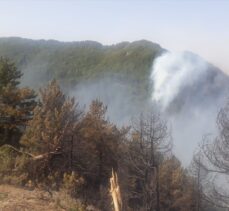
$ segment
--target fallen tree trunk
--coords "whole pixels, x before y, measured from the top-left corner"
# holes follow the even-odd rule
[[[15,151],[20,154],[24,154],[30,157],[32,160],[36,161],[41,160],[47,158],[51,155],[56,155],[61,154],[63,153],[58,150],[51,152],[46,153],[38,155],[34,155],[30,153],[22,151],[10,145],[6,144],[4,145],[2,145],[9,148]]]

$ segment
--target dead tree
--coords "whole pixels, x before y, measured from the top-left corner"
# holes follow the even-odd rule
[[[134,209],[142,209],[145,211],[151,211],[155,210],[160,211],[160,195],[159,172],[159,168],[161,157],[171,150],[171,143],[169,134],[168,129],[165,122],[161,118],[160,114],[155,112],[156,111],[151,111],[145,115],[141,115],[139,120],[133,122],[133,131],[132,140],[130,143],[130,147],[128,158],[128,163],[130,174],[130,181],[134,181],[134,185],[132,184],[130,196],[132,200],[131,201],[136,204],[133,205]]]
[[[205,190],[207,199],[216,205],[220,207],[225,207],[229,208],[229,190],[226,185],[221,186],[216,178],[221,178],[221,181],[225,179],[225,184],[227,183],[229,176],[229,101],[226,106],[220,110],[217,118],[217,122],[219,134],[213,141],[208,137],[210,136],[205,136],[202,143],[200,151],[204,159],[199,160],[198,165],[208,173],[210,179],[211,177],[211,185]]]

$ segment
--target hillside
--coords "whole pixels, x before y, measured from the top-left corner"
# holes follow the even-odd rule
[[[113,45],[107,46],[94,41],[68,42],[61,42],[53,40],[33,40],[13,37],[11,38],[0,38],[0,57],[7,57],[14,61],[19,69],[24,73],[22,80],[22,84],[35,88],[39,88],[48,81],[54,78],[58,79],[66,90],[73,92],[74,96],[82,98],[81,101],[86,104],[95,98],[99,98],[109,105],[112,97],[116,95],[117,101],[121,101],[126,100],[126,104],[136,104],[136,105],[140,103],[140,107],[151,97],[153,88],[153,82],[150,78],[153,64],[156,58],[166,51],[157,44],[144,40],[132,42],[124,42]],[[194,82],[183,82],[184,85],[169,107],[169,112],[179,110],[183,105],[193,103],[200,104],[199,98],[208,101],[217,98],[227,90],[228,78],[222,71],[206,62],[208,69],[204,75]],[[192,63],[201,58],[197,55],[186,52],[186,62]],[[134,107],[133,111],[137,110]]]
[[[149,80],[153,63],[157,57],[166,51],[157,44],[144,40],[132,42],[124,42],[113,45],[107,46],[94,41],[68,42],[61,42],[53,40],[33,40],[13,37],[11,38],[0,38],[0,57],[7,57],[16,63],[16,65],[24,74],[22,81],[23,85],[31,86],[37,88],[51,79],[55,78],[61,81],[62,85],[66,87],[74,87],[79,84],[83,84],[87,83],[91,84],[100,80],[107,79],[109,84],[114,83],[125,85],[125,90],[129,90],[130,95],[135,96],[142,96],[142,100],[150,97],[152,92],[152,81]],[[193,84],[189,85],[182,90],[181,96],[176,98],[175,105],[184,101],[193,97],[197,90],[200,91],[200,97],[205,94],[208,98],[211,93],[215,99],[221,90],[220,85],[224,87],[228,80],[226,75],[220,70],[209,64],[209,70],[205,75]],[[198,58],[198,56],[189,54],[190,59],[194,58]],[[193,101],[198,101],[199,97]]]
[[[0,110],[2,119],[1,126],[0,172],[1,184],[9,184],[17,186],[0,185],[0,210],[59,210],[82,210],[82,206],[87,207],[91,205],[103,211],[112,210],[112,200],[110,196],[110,181],[111,171],[117,173],[121,195],[118,204],[126,210],[160,210],[188,210],[201,206],[206,210],[216,210],[209,201],[214,203],[214,199],[211,199],[211,190],[200,190],[199,175],[195,173],[201,164],[194,162],[193,173],[185,168],[192,158],[194,150],[204,134],[217,130],[214,124],[219,108],[222,108],[224,99],[227,93],[229,78],[223,72],[191,52],[171,53],[148,41],[127,42],[111,46],[105,46],[91,41],[67,43],[52,41],[37,41],[15,38],[2,38],[0,42],[0,56],[9,57],[24,74],[20,85],[21,73],[8,59],[0,58],[1,100]],[[32,90],[24,85],[34,88],[41,87],[38,98]],[[43,86],[50,78],[58,78],[47,85]],[[208,201],[202,200],[205,195],[210,196]],[[82,103],[88,107],[81,107]],[[15,188],[20,186],[25,189]],[[219,205],[223,205],[223,200]]]
[[[61,80],[65,85],[75,85],[80,82],[90,79],[89,80],[108,75],[119,79],[126,80],[139,84],[140,88],[143,92],[147,91],[148,85],[148,80],[152,63],[155,57],[161,54],[163,50],[158,44],[143,40],[130,43],[131,42],[123,42],[115,45],[105,46],[97,42],[92,41],[74,42],[61,42],[50,40],[49,41],[41,40],[36,41],[27,39],[17,38],[0,38],[0,56],[8,57],[13,60],[16,64],[25,74],[24,83],[29,85],[33,84],[33,86],[40,81],[43,81],[54,77]]]

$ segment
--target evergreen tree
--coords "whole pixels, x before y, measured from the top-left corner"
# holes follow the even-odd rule
[[[7,144],[18,146],[19,139],[29,119],[31,119],[33,113],[32,112],[36,104],[35,99],[36,96],[34,91],[28,88],[19,88],[20,80],[22,75],[20,71],[16,68],[14,64],[7,59],[3,58],[0,58],[0,145]]]
[[[48,85],[48,86],[40,90],[40,101],[34,110],[34,114],[33,119],[29,122],[28,127],[20,142],[28,149],[26,150],[32,153],[37,154],[48,153],[56,150],[59,148],[63,149],[65,140],[69,140],[71,136],[74,132],[74,128],[76,125],[77,121],[80,116],[81,112],[76,109],[77,105],[75,103],[74,98],[67,98],[61,90],[57,82],[52,80]]]
[[[83,162],[86,169],[94,176],[89,178],[97,185],[107,184],[112,168],[117,169],[118,158],[117,157],[119,144],[126,132],[120,130],[113,124],[108,121],[105,116],[107,109],[107,107],[103,105],[103,103],[98,100],[95,100],[91,103],[89,111],[86,114],[82,122],[83,128],[82,126],[81,134],[82,144],[84,149],[82,151],[85,161]]]
[[[182,168],[180,161],[174,156],[172,156],[172,157],[165,160],[163,162],[160,166],[160,173],[159,177],[160,183],[160,197],[161,195],[160,202],[161,210],[171,210],[177,211],[196,210],[195,204],[196,196],[195,185],[194,181],[192,177],[188,175],[187,170],[186,172],[184,168]]]
[[[78,123],[81,113],[77,108],[77,104],[75,104],[74,98],[68,98],[61,90],[59,86],[56,81],[53,81],[48,84],[48,86],[40,90],[40,102],[34,110],[34,114],[33,118],[29,123],[27,128],[21,140],[21,144],[25,147],[25,151],[34,155],[41,158],[33,170],[31,177],[33,180],[37,178],[40,180],[47,178],[48,175],[52,175],[56,172],[60,173],[61,178],[65,171],[73,171],[70,169],[72,160],[71,160],[72,143],[74,140],[74,131]]]

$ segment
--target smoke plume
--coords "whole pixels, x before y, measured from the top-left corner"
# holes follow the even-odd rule
[[[195,56],[189,52],[179,53],[172,53],[168,52],[161,56],[162,57],[157,58],[154,64],[152,73],[151,77],[154,83],[154,90],[152,96],[153,100],[158,101],[162,106],[165,110],[173,100],[179,93],[184,87],[191,86],[207,71],[207,66],[206,62],[199,57]]]
[[[192,157],[193,153],[205,134],[209,134],[216,135],[217,131],[216,120],[219,110],[225,103],[229,82],[228,77],[218,69],[208,63],[198,56],[190,52],[174,53],[168,52],[157,58],[153,64],[151,78],[153,84],[152,101],[156,101],[159,106],[166,117],[172,129],[172,134],[174,141],[174,153],[182,160],[184,164],[188,164]]]

